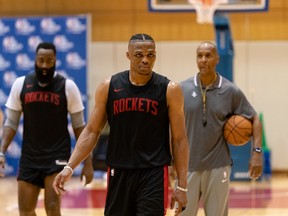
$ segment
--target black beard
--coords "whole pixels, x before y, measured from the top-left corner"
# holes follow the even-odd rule
[[[35,70],[36,76],[38,80],[41,84],[50,84],[52,82],[55,71],[55,65],[52,67],[48,69],[46,69],[46,75],[43,75],[43,69],[39,67],[36,64],[35,66]]]

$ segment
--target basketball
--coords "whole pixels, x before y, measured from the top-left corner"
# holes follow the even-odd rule
[[[241,146],[246,144],[250,139],[252,135],[252,125],[251,121],[244,117],[240,115],[232,115],[226,122],[223,129],[223,132],[225,140],[230,144],[234,146]]]

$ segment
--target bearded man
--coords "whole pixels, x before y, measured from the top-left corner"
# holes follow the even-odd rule
[[[20,165],[17,178],[18,184],[18,196],[19,214],[22,216],[36,215],[35,210],[40,190],[44,187],[44,201],[46,214],[49,216],[60,216],[60,198],[55,192],[52,187],[52,183],[55,177],[63,168],[66,165],[71,153],[71,144],[70,135],[68,131],[68,113],[70,114],[73,128],[76,140],[85,126],[83,111],[84,109],[79,89],[73,81],[65,78],[55,71],[56,65],[56,48],[53,43],[42,42],[36,47],[35,72],[24,76],[17,78],[13,84],[7,101],[5,105],[7,117],[5,121],[0,151],[0,168],[2,168],[2,173],[0,170],[0,176],[4,176],[5,160],[5,154],[11,142],[16,134],[20,119],[21,114],[23,113],[23,132],[22,149],[20,161]],[[91,156],[84,161],[81,177],[85,176],[86,184],[93,180],[93,169]]]

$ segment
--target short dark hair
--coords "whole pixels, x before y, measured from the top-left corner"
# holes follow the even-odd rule
[[[56,55],[56,48],[54,44],[49,42],[42,42],[40,43],[39,43],[36,49],[36,53],[38,53],[38,50],[42,48],[43,49],[52,49],[53,50],[55,55]]]
[[[132,35],[129,41],[129,42],[134,41],[140,40],[141,41],[150,41],[154,42],[154,40],[151,36],[147,34],[138,33],[133,35]]]

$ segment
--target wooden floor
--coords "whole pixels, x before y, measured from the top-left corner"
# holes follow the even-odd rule
[[[281,174],[273,174],[270,180],[264,180],[257,182],[244,181],[240,182],[233,181],[231,184],[229,203],[229,216],[288,216],[288,174],[283,173]],[[62,216],[78,216],[82,215],[89,216],[102,216],[105,199],[105,181],[98,178],[94,179],[93,183],[84,188],[78,178],[74,177],[66,187],[68,191],[62,198]],[[0,178],[0,216],[18,216],[17,201],[17,183],[15,177],[7,177],[5,178]],[[43,208],[43,192],[40,193],[37,211],[37,216],[45,216],[45,212]],[[198,216],[204,216],[203,208],[199,208]],[[168,216],[173,216],[173,210],[168,210]]]

